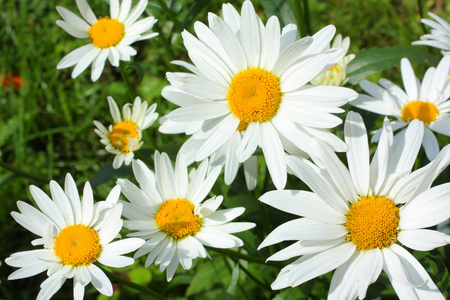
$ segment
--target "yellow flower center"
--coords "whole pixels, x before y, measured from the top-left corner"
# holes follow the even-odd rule
[[[328,70],[330,71],[337,70],[335,71],[340,72],[339,67],[338,69],[337,65],[335,65]]]
[[[129,121],[123,121],[114,125],[112,131],[109,135],[110,140],[112,144],[115,148],[124,152],[130,152],[129,145],[129,138],[135,138],[139,139],[139,134],[136,127],[136,123]]]
[[[399,208],[388,198],[384,196],[380,197],[370,196],[372,197],[363,197],[355,204],[350,207],[345,225],[349,232],[346,240],[355,244],[359,250],[369,250],[375,248],[382,249],[389,246],[397,241],[399,218]]]
[[[124,25],[120,22],[115,19],[111,19],[108,17],[104,18],[100,18],[95,24],[93,24],[90,28],[88,32],[93,44],[97,47],[102,48],[107,48],[112,46],[116,46],[122,40],[124,36]]]
[[[237,129],[239,131],[245,131],[247,128],[249,124],[249,123],[241,121],[240,122]]]
[[[436,120],[436,119],[439,114],[437,107],[433,103],[417,100],[409,103],[405,105],[402,109],[402,117],[401,119],[405,122],[410,122],[415,119],[419,119],[427,125]]]
[[[194,212],[195,207],[192,203],[185,199],[178,198],[174,200],[169,200],[160,205],[158,211],[155,216],[157,224],[162,231],[176,239],[184,238],[189,235],[193,235],[198,232],[201,226],[201,220]]]
[[[277,112],[282,99],[282,93],[280,87],[280,79],[271,73],[261,68],[251,68],[244,71],[237,73],[233,78],[230,84],[227,96],[229,107],[233,114],[243,122],[247,123],[254,122],[264,122],[270,120]]]
[[[75,224],[67,227],[60,231],[55,240],[54,248],[55,255],[61,260],[64,265],[69,265],[76,266],[92,264],[99,256],[101,252],[101,247],[99,237],[97,232],[88,226],[81,224]]]

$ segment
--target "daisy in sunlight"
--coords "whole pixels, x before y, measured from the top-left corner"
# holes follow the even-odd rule
[[[370,95],[360,94],[358,98],[350,103],[354,106],[379,114],[395,117],[391,124],[394,131],[405,127],[414,120],[419,120],[423,122],[425,126],[425,132],[423,142],[424,149],[429,160],[433,160],[439,152],[439,145],[433,131],[450,137],[450,81],[447,77],[450,69],[450,56],[444,56],[436,68],[432,67],[427,70],[421,83],[416,77],[413,69],[408,59],[404,57],[401,61],[401,72],[405,91],[386,79],[379,79],[380,86],[363,79],[360,83],[361,88]],[[376,130],[372,138],[372,142],[376,142],[379,138],[381,134],[381,130]],[[395,136],[400,136],[404,135],[405,131],[404,129]]]
[[[221,170],[220,166],[214,168],[208,173],[208,159],[204,160],[195,171],[188,173],[187,167],[182,151],[177,156],[174,169],[167,154],[155,151],[155,172],[151,171],[141,160],[133,160],[132,164],[135,177],[140,187],[125,179],[119,179],[118,183],[129,202],[123,202],[124,208],[123,215],[130,220],[125,220],[124,227],[137,231],[129,234],[146,240],[145,244],[136,252],[134,258],[148,254],[144,267],[150,266],[153,262],[160,267],[161,272],[167,269],[166,277],[168,281],[172,280],[179,263],[186,271],[192,267],[192,259],[209,257],[204,246],[223,249],[243,246],[243,241],[231,234],[254,228],[255,224],[247,222],[229,222],[243,214],[245,209],[241,207],[217,210],[223,201],[223,196],[214,196],[204,201],[210,192]]]
[[[346,73],[347,65],[355,58],[355,54],[349,54],[342,58],[339,62],[324,73],[313,79],[311,82],[314,85],[321,85],[344,86],[348,82],[349,78],[346,77]],[[342,34],[338,34],[334,40],[331,48],[344,48],[347,54],[350,44],[350,38],[348,37],[342,38]]]
[[[157,20],[152,16],[137,21],[147,7],[148,0],[140,0],[135,7],[131,9],[132,0],[123,0],[121,4],[116,0],[110,0],[110,17],[105,17],[97,18],[92,10],[86,0],[76,0],[79,11],[83,18],[60,6],[55,7],[64,20],[59,20],[55,23],[75,38],[89,38],[91,42],[74,50],[61,59],[56,69],[63,69],[76,65],[72,73],[72,78],[76,78],[81,73],[92,63],[91,80],[96,81],[100,77],[107,59],[115,67],[119,66],[119,61],[129,61],[131,56],[135,56],[138,52],[130,46],[133,42],[149,39],[158,35],[158,33],[145,33],[153,27]]]
[[[197,37],[184,30],[182,34],[184,43],[193,64],[181,61],[175,62],[191,72],[166,73],[171,85],[163,88],[162,96],[179,107],[161,119],[160,132],[165,133],[183,133],[191,135],[189,149],[200,149],[193,154],[185,146],[182,150],[199,162],[212,155],[233,138],[235,142],[222,149],[223,161],[234,160],[242,164],[251,157],[257,148],[261,148],[274,185],[280,190],[285,186],[287,178],[285,152],[305,155],[315,151],[311,146],[313,137],[331,145],[335,151],[347,151],[346,144],[328,130],[342,123],[342,119],[332,114],[343,112],[340,107],[358,96],[352,89],[332,86],[316,86],[308,84],[311,80],[332,67],[345,55],[345,49],[339,48],[325,50],[337,30],[331,24],[313,35],[297,40],[297,27],[291,23],[282,29],[276,16],[270,17],[265,25],[258,16],[251,1],[246,0],[243,4],[240,14],[230,3],[222,5],[223,19],[212,13],[208,15],[209,26],[197,21],[194,27]]]
[[[101,293],[107,296],[112,296],[113,290],[111,282],[101,269],[93,263],[97,262],[109,267],[118,268],[133,265],[134,259],[122,255],[138,249],[145,242],[140,238],[132,238],[113,241],[118,235],[122,227],[123,222],[121,218],[122,204],[117,203],[120,193],[120,187],[113,188],[107,198],[94,204],[92,189],[88,181],[86,182],[81,200],[75,183],[71,175],[67,174],[65,181],[64,190],[54,181],[50,182],[51,199],[41,190],[34,186],[30,186],[30,191],[40,210],[22,201],[16,202],[20,212],[12,212],[13,218],[22,226],[40,237],[32,241],[32,245],[44,247],[41,249],[24,251],[15,253],[4,260],[8,265],[19,268],[8,277],[9,280],[25,278],[47,271],[48,278],[42,282],[40,293],[36,296],[38,300],[50,299],[61,287],[67,279],[73,279],[73,289],[74,299],[79,300],[84,298],[85,286],[91,283]]]
[[[108,96],[108,102],[110,110],[114,123],[107,128],[99,122],[94,120],[94,123],[96,127],[95,131],[100,138],[101,143],[105,145],[108,152],[116,155],[113,162],[113,167],[116,169],[121,167],[123,163],[129,165],[134,156],[134,151],[137,151],[143,145],[142,136],[142,131],[148,128],[158,118],[158,113],[154,112],[157,104],[153,104],[147,109],[148,104],[146,101],[142,102],[137,96],[132,106],[130,102],[123,106],[123,119],[121,116],[120,111],[116,103],[112,97]]]
[[[433,162],[411,173],[424,135],[424,123],[417,120],[413,120],[397,143],[393,142],[392,128],[386,117],[378,146],[371,163],[366,129],[360,115],[349,111],[344,130],[345,140],[349,147],[347,154],[348,169],[326,144],[317,144],[319,150],[312,158],[314,163],[303,158],[291,156],[287,158],[290,171],[309,186],[312,191],[296,190],[271,191],[262,196],[259,200],[273,207],[301,217],[282,224],[271,232],[260,245],[259,249],[284,241],[296,241],[267,259],[277,261],[300,257],[282,269],[278,276],[271,286],[274,290],[297,286],[316,277],[335,270],[331,280],[328,299],[365,299],[369,285],[376,281],[382,271],[386,273],[399,299],[445,299],[425,269],[405,247],[419,251],[429,251],[450,243],[450,236],[430,228],[450,218],[450,182],[431,187],[432,183],[450,163],[450,145],[442,149]]]

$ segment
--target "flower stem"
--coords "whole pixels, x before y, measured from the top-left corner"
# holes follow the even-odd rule
[[[147,295],[155,298],[156,299],[165,300],[166,298],[158,293],[148,288],[136,283],[130,281],[118,276],[102,267],[103,266],[98,266],[108,277],[110,279],[119,284],[138,290]]]
[[[227,249],[221,249],[208,247],[208,249],[221,254],[228,255],[234,258],[241,259],[250,262],[266,265],[277,266],[278,268],[279,264],[279,263],[270,261],[266,262],[264,258],[249,255],[239,252]]]
[[[127,74],[126,69],[127,68],[122,65],[124,64],[120,64],[119,67],[120,72],[123,80],[127,88],[130,98],[131,102],[132,101],[136,98],[137,94],[129,79],[129,74]]]

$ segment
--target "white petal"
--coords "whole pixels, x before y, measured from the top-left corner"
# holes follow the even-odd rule
[[[245,1],[242,7],[241,15],[240,36],[240,41],[243,49],[247,57],[248,67],[256,67],[260,64],[261,42],[261,38],[259,24],[259,18],[255,12],[253,5],[250,1]]]
[[[402,58],[401,63],[401,70],[403,82],[405,89],[406,92],[410,100],[415,100],[419,98],[419,89],[415,75],[411,65],[408,59],[406,58]]]
[[[77,5],[79,10],[81,14],[85,19],[88,23],[92,25],[97,22],[97,18],[88,4],[86,0],[76,0]]]
[[[91,63],[100,53],[101,49],[96,47],[92,47],[89,51],[82,56],[71,74],[72,78],[75,78],[85,70]]]
[[[289,274],[288,284],[293,287],[297,286],[311,279],[326,273],[335,269],[347,261],[352,255],[356,247],[353,243],[344,243],[340,245],[312,256],[302,256],[309,258],[302,261]],[[272,289],[276,285],[276,281],[272,285]]]
[[[89,225],[92,220],[93,214],[93,194],[92,189],[89,183],[90,182],[86,182],[84,186],[82,199],[81,200],[81,204],[82,216],[81,220],[82,224]]]
[[[350,174],[356,190],[361,195],[368,195],[369,191],[369,177],[370,173],[369,166],[369,149],[366,129],[362,117],[358,114],[350,111],[347,115],[344,129],[345,141],[349,146],[349,150],[347,153],[347,157]]]
[[[196,232],[195,238],[200,241],[203,245],[208,246],[215,248],[225,249],[228,248],[239,247],[243,245],[242,240],[230,234],[220,231],[205,227],[203,227],[197,234]]]
[[[287,163],[293,174],[306,183],[317,196],[339,213],[344,214],[348,213],[348,206],[346,201],[351,199],[342,199],[341,197],[326,180],[322,177],[320,169],[315,165],[308,161],[299,157],[287,156]]]
[[[402,229],[413,229],[430,227],[441,223],[450,217],[450,203],[448,200],[450,196],[450,183],[446,183],[434,187],[420,194],[403,207],[401,208],[399,226]]]
[[[398,235],[398,240],[404,245],[412,249],[420,251],[429,251],[434,249],[438,247],[444,246],[450,243],[450,236],[438,231],[425,229],[417,229],[415,230],[401,230]]]
[[[271,16],[267,22],[262,38],[261,53],[261,58],[260,67],[267,70],[272,70],[272,69],[279,54],[280,50],[280,24],[276,16]]]
[[[408,126],[405,131],[405,134],[401,138],[397,138],[397,143],[395,146],[391,162],[389,166],[388,173],[400,173],[410,172],[416,160],[417,155],[420,149],[422,143],[424,132],[424,123],[418,120],[413,120]],[[395,144],[395,137],[394,142]]]
[[[91,281],[93,285],[98,291],[104,295],[108,296],[112,296],[113,292],[112,284],[111,283],[107,276],[95,265],[91,264],[87,267],[92,277]]]
[[[41,190],[35,186],[30,186],[30,191],[34,199],[39,207],[43,213],[55,223],[60,229],[64,228],[67,224],[63,217],[59,211],[55,203]]]
[[[70,225],[74,224],[74,215],[72,211],[72,207],[67,196],[64,192],[63,190],[57,182],[52,180],[51,182],[50,180],[50,191],[53,199],[59,210],[66,220],[67,224]]]
[[[58,64],[56,68],[59,69],[70,67],[78,63],[84,55],[93,49],[95,47],[91,44],[87,44],[87,45],[82,46],[72,51],[62,58],[61,60]]]
[[[66,22],[59,20],[57,20],[56,23],[59,26],[72,36],[78,38],[88,38],[89,36],[87,32],[83,30],[80,30],[79,28],[72,25]]]
[[[273,126],[270,122],[265,122],[260,124],[261,132],[261,146],[272,180],[275,185],[277,189],[283,189],[286,183],[287,177],[286,166],[285,153],[278,134]]]
[[[65,179],[64,190],[71,203],[74,216],[75,223],[80,223],[81,221],[81,204],[79,194],[75,182],[69,172],[66,176]]]
[[[327,224],[315,221],[305,218],[295,219],[282,224],[272,231],[259,246],[258,250],[264,247],[272,245],[283,241],[296,240],[321,240],[336,239],[344,236],[349,232],[344,226],[332,224]]]
[[[434,160],[439,152],[439,147],[437,139],[435,135],[427,128],[425,128],[423,140],[423,144],[427,158],[431,161]]]
[[[245,161],[244,162],[244,174],[248,190],[252,190],[256,187],[257,183],[258,168],[257,161],[257,157],[255,156],[251,156],[250,158]]]
[[[204,143],[204,147],[201,148],[196,155],[196,160],[199,161],[203,160],[214,152],[221,146],[230,138],[237,128],[239,124],[239,120],[230,113],[217,123],[212,130],[214,132]]]
[[[259,199],[260,201],[285,212],[309,218],[317,221],[334,224],[344,224],[347,220],[344,214],[342,214],[333,209],[322,201],[321,202],[320,198],[313,193],[305,191],[281,190],[283,191],[272,191],[264,193]]]

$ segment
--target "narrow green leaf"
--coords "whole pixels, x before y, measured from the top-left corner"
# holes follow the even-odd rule
[[[439,61],[439,57],[433,55],[425,51],[412,47],[388,47],[386,48],[372,48],[365,50],[360,50],[356,55],[355,59],[350,62],[347,68],[347,74],[350,84],[356,84],[365,78],[370,75],[400,65],[401,58],[405,57],[409,59],[412,64],[422,64],[436,66]]]
[[[236,293],[238,281],[239,279],[240,270],[239,269],[239,264],[236,264],[233,269],[231,278],[230,283],[226,291],[226,295],[225,299],[227,300],[231,300],[234,299]]]

